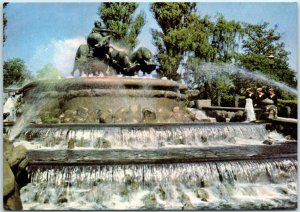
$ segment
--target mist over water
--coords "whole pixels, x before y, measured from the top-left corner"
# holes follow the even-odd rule
[[[14,125],[11,129],[9,135],[9,140],[14,140],[16,136],[18,136],[20,132],[29,125],[31,121],[35,119],[39,113],[49,102],[45,99],[41,97],[42,94],[38,92],[38,89],[32,89],[34,90],[30,91],[29,95],[35,99],[32,103],[26,103],[23,105],[22,112],[22,116],[18,117]],[[53,80],[54,82],[59,80]]]
[[[197,68],[200,73],[200,71],[206,74],[208,78],[214,78],[220,77],[220,73],[237,74],[241,76],[246,79],[251,79],[254,81],[259,81],[265,83],[265,85],[267,85],[275,87],[280,90],[282,90],[297,97],[297,90],[289,86],[282,82],[278,81],[275,80],[267,76],[260,72],[256,71],[251,71],[233,64],[228,64],[224,63],[220,64],[214,63],[201,63]],[[194,78],[193,80],[191,75],[189,77],[190,73],[188,70],[185,74],[185,76],[190,83],[196,83]]]

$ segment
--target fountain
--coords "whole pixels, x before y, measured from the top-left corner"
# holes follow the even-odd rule
[[[20,89],[24,99],[24,112],[10,132],[10,138],[15,145],[22,144],[28,149],[29,164],[28,169],[30,182],[20,190],[23,208],[29,210],[189,210],[235,210],[284,209],[295,209],[297,205],[297,142],[288,141],[280,134],[268,131],[264,123],[220,123],[197,120],[191,111],[187,110],[188,94],[186,86],[170,80],[116,76],[120,73],[130,75],[140,69],[146,68],[148,72],[155,67],[148,59],[142,63],[129,61],[129,66],[117,67],[111,60],[113,56],[103,59],[103,55],[95,55],[83,61],[100,60],[106,67],[95,71],[101,76],[62,79],[57,81],[43,81],[33,82]],[[115,73],[108,71],[113,66]],[[266,140],[273,142],[266,144]]]

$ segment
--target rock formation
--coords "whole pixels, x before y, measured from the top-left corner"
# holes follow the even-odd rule
[[[20,189],[24,186],[29,182],[28,175],[26,168],[28,164],[27,151],[24,147],[20,145],[15,147],[12,144],[6,136],[2,139],[4,140],[3,145],[4,150],[3,161],[3,199],[4,209],[9,210],[21,210],[23,209],[21,200],[20,195]]]

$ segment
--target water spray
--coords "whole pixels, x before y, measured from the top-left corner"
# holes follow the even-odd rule
[[[201,63],[197,68],[199,71],[204,72],[203,76],[205,75],[206,78],[211,78],[215,79],[216,78],[222,73],[234,74],[238,74],[242,76],[247,79],[249,79],[261,81],[269,85],[271,85],[292,95],[296,97],[297,97],[297,90],[289,86],[282,82],[277,81],[267,76],[260,72],[256,71],[251,71],[233,64],[228,64],[222,63],[224,64],[210,63]],[[190,74],[191,73],[186,71],[185,76],[192,84],[196,84],[195,79],[191,79],[191,76],[186,76]]]

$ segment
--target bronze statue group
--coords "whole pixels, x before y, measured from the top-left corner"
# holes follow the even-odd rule
[[[87,38],[87,44],[80,45],[76,53],[75,61],[73,70],[71,74],[74,75],[75,70],[79,70],[81,77],[83,73],[87,75],[92,74],[95,76],[99,75],[100,72],[105,75],[110,75],[121,74],[129,76],[133,76],[140,70],[144,73],[150,73],[156,69],[156,64],[152,60],[152,54],[150,50],[144,47],[141,47],[136,50],[137,51],[131,52],[126,48],[119,45],[120,41],[113,41],[113,37],[117,37],[118,33],[112,30],[103,27],[99,21],[95,21],[94,26]],[[116,72],[106,71],[109,69],[106,67],[110,67]]]

